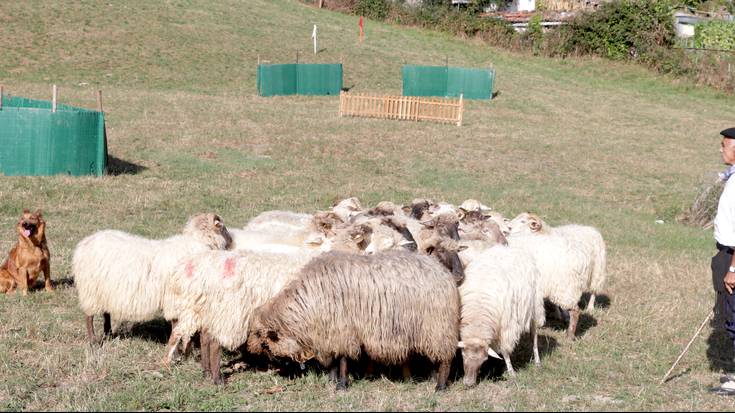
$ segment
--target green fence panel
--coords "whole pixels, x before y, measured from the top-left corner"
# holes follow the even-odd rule
[[[426,96],[459,97],[461,93],[465,99],[488,99],[492,98],[493,83],[495,75],[494,70],[484,69],[459,68],[443,66],[424,66],[404,65],[402,70],[403,78],[403,96]]]
[[[447,89],[448,71],[446,66],[426,66],[404,65],[402,69],[403,79],[403,96],[446,96]]]
[[[458,98],[462,94],[464,99],[491,99],[492,97],[494,74],[494,70],[484,69],[474,69],[450,67],[448,73],[448,84],[446,96]]]
[[[299,64],[297,70],[297,93],[303,95],[339,95],[342,88],[343,73],[342,64]]]
[[[107,153],[103,113],[59,104],[55,113],[51,113],[51,102],[16,97],[10,98],[4,97],[0,117],[0,172],[6,175],[47,175],[64,174],[77,176],[82,175],[102,175],[106,169]]]
[[[297,74],[296,65],[292,64],[262,64],[258,66],[257,78],[258,86],[258,91],[261,96],[290,95],[297,93]]]
[[[262,96],[289,95],[297,94],[306,95],[338,95],[342,89],[343,69],[341,64],[262,64],[258,66],[257,79],[258,93]]]

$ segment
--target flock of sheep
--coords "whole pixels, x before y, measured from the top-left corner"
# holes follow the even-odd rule
[[[227,229],[219,216],[212,213],[193,215],[180,235],[161,240],[152,240],[114,230],[102,230],[81,240],[74,251],[72,268],[81,308],[86,315],[89,343],[99,342],[93,323],[94,315],[104,314],[104,334],[111,333],[111,320],[140,322],[152,319],[162,312],[173,328],[163,358],[164,365],[173,362],[181,348],[185,353],[194,334],[200,333],[202,369],[218,384],[223,383],[220,368],[221,347],[233,350],[245,344],[249,352],[303,363],[313,358],[328,369],[339,390],[347,386],[347,360],[366,355],[372,362],[405,366],[411,356],[424,356],[436,365],[437,390],[446,388],[451,363],[459,346],[464,363],[464,384],[474,386],[480,366],[491,356],[504,359],[510,375],[515,375],[510,357],[523,332],[531,332],[535,365],[540,365],[537,331],[545,323],[544,298],[569,315],[568,336],[573,339],[580,311],[577,305],[584,291],[591,293],[588,310],[605,284],[606,248],[601,234],[593,227],[578,225],[551,227],[534,214],[524,213],[510,221],[474,199],[457,206],[418,198],[406,207],[385,201],[370,209],[363,208],[357,198],[343,199],[330,210],[311,214],[269,210],[255,217],[242,229]]]

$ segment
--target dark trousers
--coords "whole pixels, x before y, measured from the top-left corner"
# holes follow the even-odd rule
[[[729,294],[725,288],[723,280],[730,266],[733,255],[733,249],[718,244],[718,253],[712,258],[711,263],[713,287],[717,295],[714,311],[716,320],[724,321],[724,327],[733,343],[735,348],[735,294]]]

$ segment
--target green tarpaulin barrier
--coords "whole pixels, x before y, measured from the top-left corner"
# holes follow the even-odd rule
[[[342,88],[343,73],[342,64],[260,64],[257,71],[257,85],[259,96],[291,95],[295,94],[306,95],[339,95]]]
[[[104,117],[104,113],[59,104],[55,113],[51,111],[52,102],[16,97],[9,98],[4,95],[0,112],[0,172],[6,175],[49,175],[64,174],[77,176],[84,175],[101,175],[105,172],[107,157]]]
[[[425,96],[458,97],[462,94],[464,99],[491,99],[495,74],[493,69],[476,69],[441,66],[426,66],[404,65],[402,69],[403,81],[403,96]]]

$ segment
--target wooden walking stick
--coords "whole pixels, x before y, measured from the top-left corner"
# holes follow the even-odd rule
[[[696,332],[674,363],[661,380],[659,384],[663,384],[666,380],[670,374],[688,350],[691,345],[700,333],[706,324],[714,314],[712,310],[704,320],[699,327]]]

